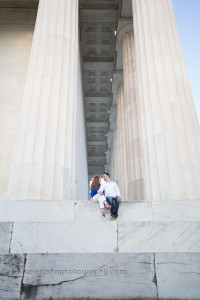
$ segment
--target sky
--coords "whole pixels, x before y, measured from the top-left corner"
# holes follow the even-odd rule
[[[172,0],[173,5],[177,24],[182,46],[183,51],[191,86],[196,108],[198,117],[200,124],[200,0]]]

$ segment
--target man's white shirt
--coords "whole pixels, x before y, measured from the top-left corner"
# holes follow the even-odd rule
[[[120,192],[117,184],[115,184],[117,183],[112,181],[110,182],[104,181],[101,185],[100,189],[98,190],[101,192],[105,191],[105,196],[109,196],[113,197],[120,196]]]

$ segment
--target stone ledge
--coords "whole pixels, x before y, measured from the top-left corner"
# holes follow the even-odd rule
[[[110,216],[108,210],[104,219],[101,215],[98,203],[90,201],[60,201],[38,200],[17,200],[15,201],[0,201],[0,222],[72,222],[95,221],[102,222],[109,221],[116,222]],[[122,201],[119,210],[119,217],[117,221],[200,221],[200,200],[188,200],[178,201],[174,200],[172,201]]]
[[[65,222],[59,223],[46,223],[13,223],[12,238],[10,244],[10,252],[13,253],[92,253],[115,252],[117,248],[117,223],[112,223],[107,227],[107,223],[103,224],[99,222],[95,223],[86,222],[82,223]]]
[[[156,299],[199,299],[200,291],[199,279],[200,259],[200,253],[133,253],[125,254],[121,253],[87,254],[39,254],[15,254],[0,255],[1,277],[1,300],[32,299],[36,300],[47,299],[52,296],[54,300],[61,299],[69,299],[82,297],[116,299],[134,298],[138,297]]]
[[[74,201],[61,201],[39,200],[10,200],[6,201],[0,201],[0,222],[74,222]]]
[[[119,252],[124,253],[147,252],[200,252],[200,222],[188,222],[190,221],[180,222],[169,221],[161,222],[114,222],[91,222],[65,222],[57,223],[51,222],[47,223],[35,222],[0,223],[1,238],[2,242],[0,249],[0,253],[92,253],[110,253]]]

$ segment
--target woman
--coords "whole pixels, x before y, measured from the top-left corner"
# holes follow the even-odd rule
[[[99,176],[95,176],[92,182],[91,186],[90,199],[94,201],[99,201],[100,208],[102,212],[102,216],[106,217],[105,216],[104,204],[107,209],[111,208],[110,207],[108,204],[104,195],[100,195],[98,192],[99,188],[100,188],[101,178]]]

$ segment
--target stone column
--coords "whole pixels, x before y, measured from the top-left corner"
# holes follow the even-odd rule
[[[113,152],[111,156],[111,173],[113,176],[116,171],[117,176],[112,177],[118,184],[120,189],[121,195],[123,200],[127,200],[128,198],[127,165],[128,167],[127,152],[126,126],[126,109],[124,96],[123,77],[123,71],[115,71],[113,74],[112,88],[113,96],[113,102],[117,104],[116,114],[114,122],[113,120],[113,115],[110,119],[111,126],[114,130],[112,146]],[[114,126],[111,125],[115,122]],[[117,167],[117,172],[116,170]]]
[[[114,130],[113,134],[112,151],[112,177],[113,181],[118,182],[118,165],[119,167],[118,160],[118,136],[117,119],[117,115],[116,118],[114,122]]]
[[[114,164],[114,149],[113,142],[114,144],[114,140],[113,138],[111,149],[110,165],[110,171],[109,169],[110,176],[112,180],[115,180]]]
[[[125,194],[124,193],[123,191],[124,187],[124,183],[122,175],[122,171],[123,167],[122,166],[123,162],[122,145],[122,138],[121,115],[120,111],[121,107],[121,102],[119,98],[119,93],[117,93],[117,113],[116,118],[117,136],[117,150],[116,148],[117,153],[117,157],[118,175],[118,185],[120,189],[121,195]],[[119,89],[119,84],[118,87]]]
[[[122,71],[117,70],[119,71],[114,71],[113,76],[112,84],[113,102],[116,106],[116,124],[115,124],[117,139],[116,147],[117,157],[117,161],[115,158],[114,164],[118,165],[117,166],[117,174],[118,176],[117,180],[120,190],[121,194],[124,200],[124,179],[122,175],[123,171],[123,166],[124,160],[122,148],[122,126],[121,105],[121,101],[123,101],[121,93],[121,89],[118,88],[121,84],[123,80],[123,75]]]
[[[126,113],[124,97],[124,90],[123,83],[120,83],[118,86],[117,108],[118,124],[119,139],[118,146],[119,157],[118,161],[119,165],[119,172],[118,181],[121,194],[123,200],[128,200],[128,193],[127,168],[128,164],[127,155],[127,151],[126,130]]]
[[[123,200],[127,200],[127,196],[125,193],[125,186],[127,182],[126,180],[127,166],[127,156],[124,150],[126,149],[126,144],[124,126],[124,117],[125,119],[123,107],[124,107],[124,92],[123,83],[118,84],[117,93],[117,117],[118,137],[119,135],[118,142],[118,165],[119,170],[118,183],[121,194]]]
[[[200,131],[194,104],[177,29],[171,0],[153,0],[149,1],[139,0],[132,0],[136,72],[136,97],[139,104],[139,110],[141,121],[141,145],[143,150],[144,160],[145,199],[150,200],[167,200],[200,199]]]
[[[110,161],[109,165],[109,169],[106,170],[110,173],[110,175],[112,180],[116,181],[118,178],[117,179],[118,173],[117,175],[118,170],[117,157],[116,147],[117,145],[116,136],[117,130],[116,125],[117,127],[116,120],[117,106],[114,102],[113,104],[110,108],[109,120],[110,124],[110,130],[108,133],[107,141],[108,145],[108,152],[107,150],[106,157],[108,163]]]
[[[16,149],[11,171],[11,175],[8,192],[8,199],[32,199],[65,200],[69,199],[73,200],[75,196],[75,152],[76,124],[76,92],[78,49],[78,0],[42,0],[39,5],[35,29],[26,82],[21,117],[21,125],[19,134],[16,145]]]
[[[135,90],[134,60],[135,58],[134,47],[133,30],[132,21],[123,20],[119,20],[118,35],[118,39],[122,41],[123,63],[124,89],[124,95],[126,111],[126,137],[128,169],[126,179],[128,182],[128,200],[143,200],[143,181],[141,160],[140,141],[138,122],[138,109],[137,105],[138,99],[136,99]]]

